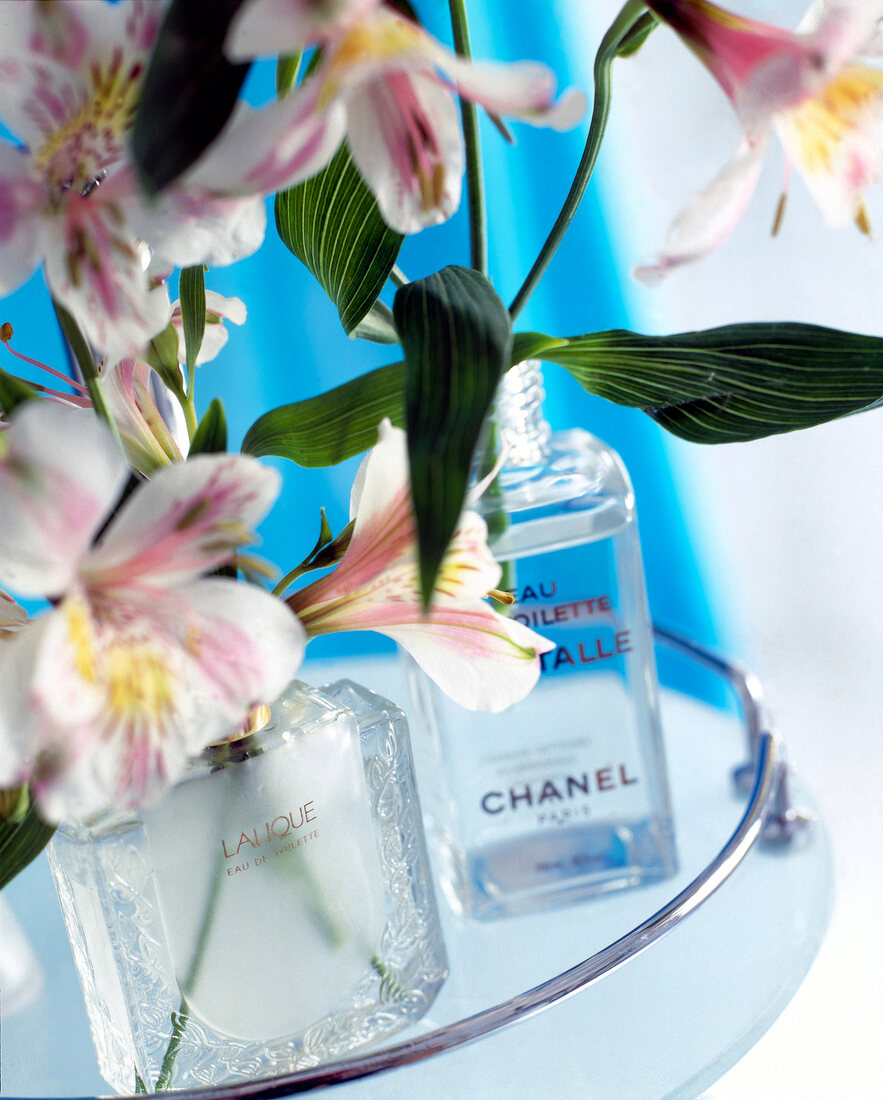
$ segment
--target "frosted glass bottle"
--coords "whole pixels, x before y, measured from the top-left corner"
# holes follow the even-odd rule
[[[411,685],[426,770],[435,778],[424,786],[431,835],[440,855],[442,885],[454,908],[480,918],[518,913],[660,879],[675,872],[676,858],[661,733],[653,645],[632,487],[620,458],[606,445],[583,430],[551,432],[542,417],[542,378],[537,362],[525,362],[508,372],[499,386],[494,423],[509,454],[497,482],[479,504],[488,522],[491,548],[505,569],[501,587],[512,592],[516,603],[506,612],[558,644],[543,658],[539,683],[526,700],[498,715],[470,712],[449,701],[412,665]]]
[[[295,681],[271,708],[268,722],[259,732],[204,750],[165,799],[146,813],[107,816],[88,826],[59,828],[50,846],[50,860],[85,996],[102,1075],[119,1092],[205,1085],[288,1071],[337,1058],[388,1035],[424,1015],[447,973],[414,782],[407,727],[402,710],[348,680],[317,691]]]

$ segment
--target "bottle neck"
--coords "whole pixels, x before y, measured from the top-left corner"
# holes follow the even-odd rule
[[[504,470],[543,465],[548,452],[549,426],[543,416],[543,400],[545,396],[540,361],[528,360],[516,365],[504,374],[498,386],[495,401],[483,439],[483,447],[486,457],[505,451]]]

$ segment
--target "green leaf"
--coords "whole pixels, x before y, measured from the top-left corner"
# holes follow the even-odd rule
[[[319,396],[276,408],[258,418],[248,431],[242,445],[242,452],[258,457],[273,456],[287,458],[307,468],[333,465],[364,451],[376,443],[378,425],[387,416],[395,426],[404,427],[404,400],[405,368],[403,363],[395,363],[365,374]]]
[[[302,59],[302,51],[294,54],[280,56],[277,61],[276,76],[276,91],[279,99],[284,98],[295,86]]]
[[[628,58],[637,54],[653,31],[659,24],[658,18],[651,12],[647,11],[630,29],[617,48],[616,55],[623,58]]]
[[[152,338],[146,349],[145,358],[163,382],[173,393],[183,398],[184,392],[182,371],[178,360],[179,348],[179,339],[177,330],[171,321],[164,330]]]
[[[399,343],[399,338],[395,326],[392,312],[385,303],[377,300],[365,317],[359,324],[351,336],[378,343],[395,344]]]
[[[166,187],[194,163],[221,131],[231,115],[250,63],[231,63],[225,57],[223,47],[228,30],[244,0],[214,0],[209,8],[192,0],[172,0],[157,38],[141,91],[132,137],[133,155],[145,187],[155,193]]]
[[[55,827],[47,824],[41,819],[31,803],[23,814],[17,812],[11,815],[11,820],[0,820],[0,891],[43,850],[55,831]],[[11,795],[18,792],[2,792],[2,795]]]
[[[0,368],[0,410],[8,417],[18,405],[37,396],[36,391],[23,381]]]
[[[194,370],[204,335],[206,320],[206,304],[204,270],[203,265],[195,265],[182,270],[180,275],[179,290],[182,324],[185,339],[186,359],[188,370]]]
[[[389,276],[404,238],[385,224],[373,195],[359,175],[345,142],[324,170],[303,183],[277,195],[275,207],[277,230],[283,242],[312,272],[338,309],[344,329],[350,335],[373,307]]]
[[[226,419],[223,405],[219,398],[214,398],[200,421],[188,452],[192,455],[203,453],[224,453],[227,448],[227,430]]]
[[[519,334],[514,343],[513,356],[539,358],[563,365],[587,391],[622,405],[640,408],[670,432],[692,442],[721,443],[752,440],[779,433],[806,428],[867,408],[883,396],[883,339],[804,324],[786,322],[743,324],[655,338],[617,330],[558,340],[538,333]]]
[[[487,279],[474,270],[453,266],[399,289],[394,302],[394,317],[407,361],[406,412],[412,491],[417,527],[421,588],[424,604],[428,606],[440,565],[462,510],[480,430],[493,401],[499,379],[510,363],[512,335],[509,313]]]

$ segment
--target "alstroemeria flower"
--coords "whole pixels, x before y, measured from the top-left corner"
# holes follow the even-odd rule
[[[172,264],[228,263],[255,250],[263,239],[265,216],[263,201],[236,189],[237,198],[211,189],[196,178],[180,182],[153,204],[142,200],[128,146],[143,75],[164,9],[163,3],[128,0],[113,5],[87,0],[55,0],[54,4],[23,0],[0,6],[0,117],[23,144],[19,147],[0,141],[0,293],[8,293],[26,280],[41,260],[50,291],[76,318],[90,342],[112,362],[135,353],[169,322],[170,308],[167,291],[148,277],[149,248],[159,248]]]
[[[226,344],[229,336],[224,322],[228,321],[239,326],[244,324],[247,315],[244,303],[237,297],[227,298],[214,291],[205,290],[206,310],[204,335],[196,361],[197,365],[201,365],[214,359]],[[171,320],[178,334],[179,342],[178,358],[180,363],[186,363],[186,349],[180,301],[176,301],[172,307]]]
[[[477,513],[466,509],[443,561],[429,612],[421,606],[416,555],[416,531],[410,494],[405,433],[383,421],[378,442],[362,464],[353,487],[350,510],[355,522],[350,545],[335,570],[287,599],[310,636],[341,631],[374,630],[395,639],[451,698],[469,709],[499,711],[523,698],[535,684],[540,673],[539,655],[555,646],[523,625],[492,610],[484,598],[499,582],[502,571],[487,547],[485,523]]]
[[[243,58],[277,54],[283,49],[292,52],[320,42],[329,42],[351,22],[378,6],[381,0],[248,0],[233,19],[228,37],[228,50],[232,56]],[[282,27],[285,45],[281,48],[279,36]]]
[[[727,238],[740,219],[754,191],[772,133],[780,138],[789,167],[794,164],[832,226],[854,220],[866,232],[868,227],[863,202],[864,189],[877,177],[883,155],[883,73],[865,63],[877,54],[877,26],[883,7],[878,0],[819,2],[810,9],[797,32],[792,33],[731,14],[703,0],[648,0],[648,6],[677,32],[710,70],[731,100],[745,135],[738,151],[716,178],[680,212],[669,230],[663,252],[652,264],[638,268],[634,275],[643,282],[654,284],[673,268],[705,256]]]
[[[110,412],[116,424],[129,464],[140,473],[150,475],[161,467],[183,459],[184,453],[174,433],[159,411],[152,390],[153,370],[146,361],[136,358],[128,358],[102,370],[100,375],[102,390]]]
[[[50,596],[55,606],[0,643],[0,789],[29,781],[44,818],[78,820],[109,806],[126,807],[143,804],[180,774],[189,755],[236,731],[252,705],[274,698],[290,679],[302,656],[305,633],[284,604],[255,586],[204,574],[229,560],[277,495],[278,475],[245,456],[206,455],[162,469],[128,498],[108,525],[107,518],[130,475],[106,428],[90,413],[35,401],[16,411],[0,443],[0,581],[26,596]]]
[[[336,32],[323,46],[323,59],[316,72],[283,102],[265,110],[267,131],[290,135],[298,147],[307,128],[323,121],[322,140],[338,144],[345,135],[357,166],[376,197],[385,221],[398,232],[409,233],[446,220],[460,203],[464,156],[456,96],[482,104],[495,115],[509,116],[536,125],[564,129],[573,126],[585,111],[585,97],[572,90],[554,102],[554,77],[544,65],[525,62],[512,65],[470,62],[454,55],[417,25],[387,6],[374,6],[363,16],[336,26]],[[275,52],[297,48],[299,31],[280,16],[271,26],[267,15],[260,40],[274,41]],[[233,58],[251,56],[249,27],[264,8],[259,4],[245,9],[227,50]],[[277,154],[253,169],[264,188],[287,186],[284,157]]]

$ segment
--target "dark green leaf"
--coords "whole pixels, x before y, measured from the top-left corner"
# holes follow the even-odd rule
[[[206,306],[204,269],[202,264],[182,269],[180,276],[179,289],[182,324],[185,340],[186,360],[189,371],[195,369],[197,357],[203,341],[206,321]]]
[[[510,363],[512,335],[509,313],[487,279],[472,269],[451,266],[425,279],[405,285],[396,294],[393,313],[407,361],[406,412],[412,489],[418,536],[421,589],[425,606],[429,603],[439,567],[462,510],[479,432],[493,401],[499,379]]]
[[[312,272],[337,307],[345,332],[352,333],[368,314],[383,288],[396,261],[403,237],[389,228],[382,219],[376,201],[353,163],[348,148],[344,143],[324,170],[305,182],[277,195],[275,207],[277,229],[283,242]]]
[[[404,400],[405,368],[403,363],[395,363],[375,370],[316,397],[276,408],[258,418],[248,431],[242,445],[242,451],[258,457],[270,455],[289,459],[303,466],[314,467],[334,465],[375,445],[379,422],[387,416],[395,426],[404,427]]]
[[[694,442],[719,443],[751,440],[774,434],[811,427],[870,406],[883,396],[883,339],[803,324],[786,322],[735,325],[662,337],[647,337],[620,329],[561,340],[532,332],[516,337],[514,354],[522,358],[535,357],[562,364],[587,391],[622,405],[640,408],[673,434]]]
[[[157,38],[142,88],[132,136],[133,154],[144,184],[150,192],[157,192],[171,183],[194,163],[221,131],[231,115],[250,63],[230,63],[224,55],[223,44],[232,21],[245,0],[215,0],[209,7],[191,0],[172,0]]]
[[[0,820],[0,891],[43,850],[55,831],[55,827],[46,824],[39,816],[31,804],[21,820],[6,821]]]
[[[0,368],[0,410],[8,417],[18,405],[38,395],[28,384]]]
[[[214,398],[200,421],[190,447],[189,454],[210,453],[224,453],[227,448],[227,430],[226,419],[223,405],[219,398]]]

